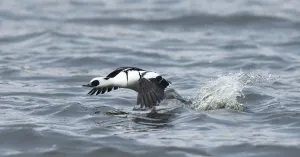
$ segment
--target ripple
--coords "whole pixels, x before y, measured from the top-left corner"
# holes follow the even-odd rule
[[[101,64],[102,65],[106,65],[104,66],[109,67],[114,66],[114,61],[112,61],[111,57],[107,56],[98,57],[94,56],[96,57],[76,57],[78,58],[72,57],[66,57],[55,60],[49,63],[48,65],[54,65],[58,67],[63,67],[68,66],[75,67],[79,67],[87,65],[91,66],[92,65],[96,66],[97,65]]]
[[[42,32],[38,32],[28,33],[20,35],[14,36],[9,36],[1,37],[0,39],[0,43],[3,44],[17,43],[20,44],[20,42],[29,41],[27,40],[32,40],[41,36],[45,35],[48,32],[43,31]]]
[[[82,116],[86,115],[86,110],[88,110],[88,108],[84,106],[79,103],[72,103],[70,104],[65,104],[66,106],[59,111],[54,113],[55,116],[65,117],[69,117],[76,116],[74,117]]]
[[[293,124],[298,121],[300,120],[300,113],[296,112],[288,112],[284,111],[286,112],[270,113],[265,113],[265,115],[260,115],[264,117],[264,120],[260,122],[265,124],[265,123],[277,125],[278,124],[288,125]]]
[[[251,24],[258,25],[265,25],[263,26],[270,25],[280,27],[284,24],[288,24],[294,27],[299,24],[284,18],[274,16],[260,15],[245,13],[238,12],[238,13],[223,16],[215,14],[204,14],[206,13],[198,14],[194,14],[181,16],[177,17],[165,18],[150,19],[136,18],[124,17],[120,18],[112,17],[93,17],[77,18],[67,19],[66,22],[79,24],[98,25],[100,26],[108,24],[115,25],[130,25],[163,26],[171,26],[176,27],[181,26],[196,27],[206,27],[207,25],[214,26],[226,25],[241,26],[246,26]]]
[[[249,144],[237,144],[239,145],[234,145],[222,146],[214,150],[216,154],[220,155],[228,153],[227,150],[229,149],[239,156],[255,156],[259,155],[263,156],[267,155],[276,156],[283,156],[288,153],[289,154],[293,157],[296,157],[300,150],[297,146],[285,146],[278,144],[267,145]],[[276,151],[278,150],[279,152]]]

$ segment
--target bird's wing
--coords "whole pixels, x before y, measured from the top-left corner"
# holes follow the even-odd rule
[[[95,94],[96,95],[101,94],[99,93],[104,94],[106,92],[110,92],[110,91],[118,89],[120,87],[106,87],[102,88],[94,88],[87,94],[91,95]]]
[[[140,105],[141,108],[152,108],[153,106],[157,106],[164,98],[164,90],[169,84],[167,81],[160,76],[159,76],[155,78],[145,79],[147,78],[141,78],[138,83],[137,90],[138,94],[137,99],[137,105]],[[166,84],[167,82],[167,86]]]

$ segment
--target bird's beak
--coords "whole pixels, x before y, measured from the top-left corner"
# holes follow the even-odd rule
[[[93,87],[89,84],[85,84],[87,85],[81,85],[84,87]]]

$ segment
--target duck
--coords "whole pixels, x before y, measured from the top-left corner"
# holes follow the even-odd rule
[[[171,82],[158,73],[157,72],[149,71],[140,68],[134,67],[120,67],[110,72],[106,77],[96,77],[91,79],[88,84],[82,86],[92,88],[88,93],[88,95],[97,95],[101,94],[122,88],[130,89],[137,92],[137,98],[135,110],[140,110],[153,109],[160,104],[162,100],[167,99],[177,99],[184,103],[189,103],[172,88],[165,89],[170,86]]]

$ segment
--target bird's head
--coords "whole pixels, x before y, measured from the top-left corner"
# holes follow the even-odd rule
[[[88,84],[82,86],[87,87],[94,87],[92,88],[96,87],[100,87],[103,86],[101,85],[106,86],[107,82],[108,79],[105,77],[96,77],[91,80],[90,81]]]

